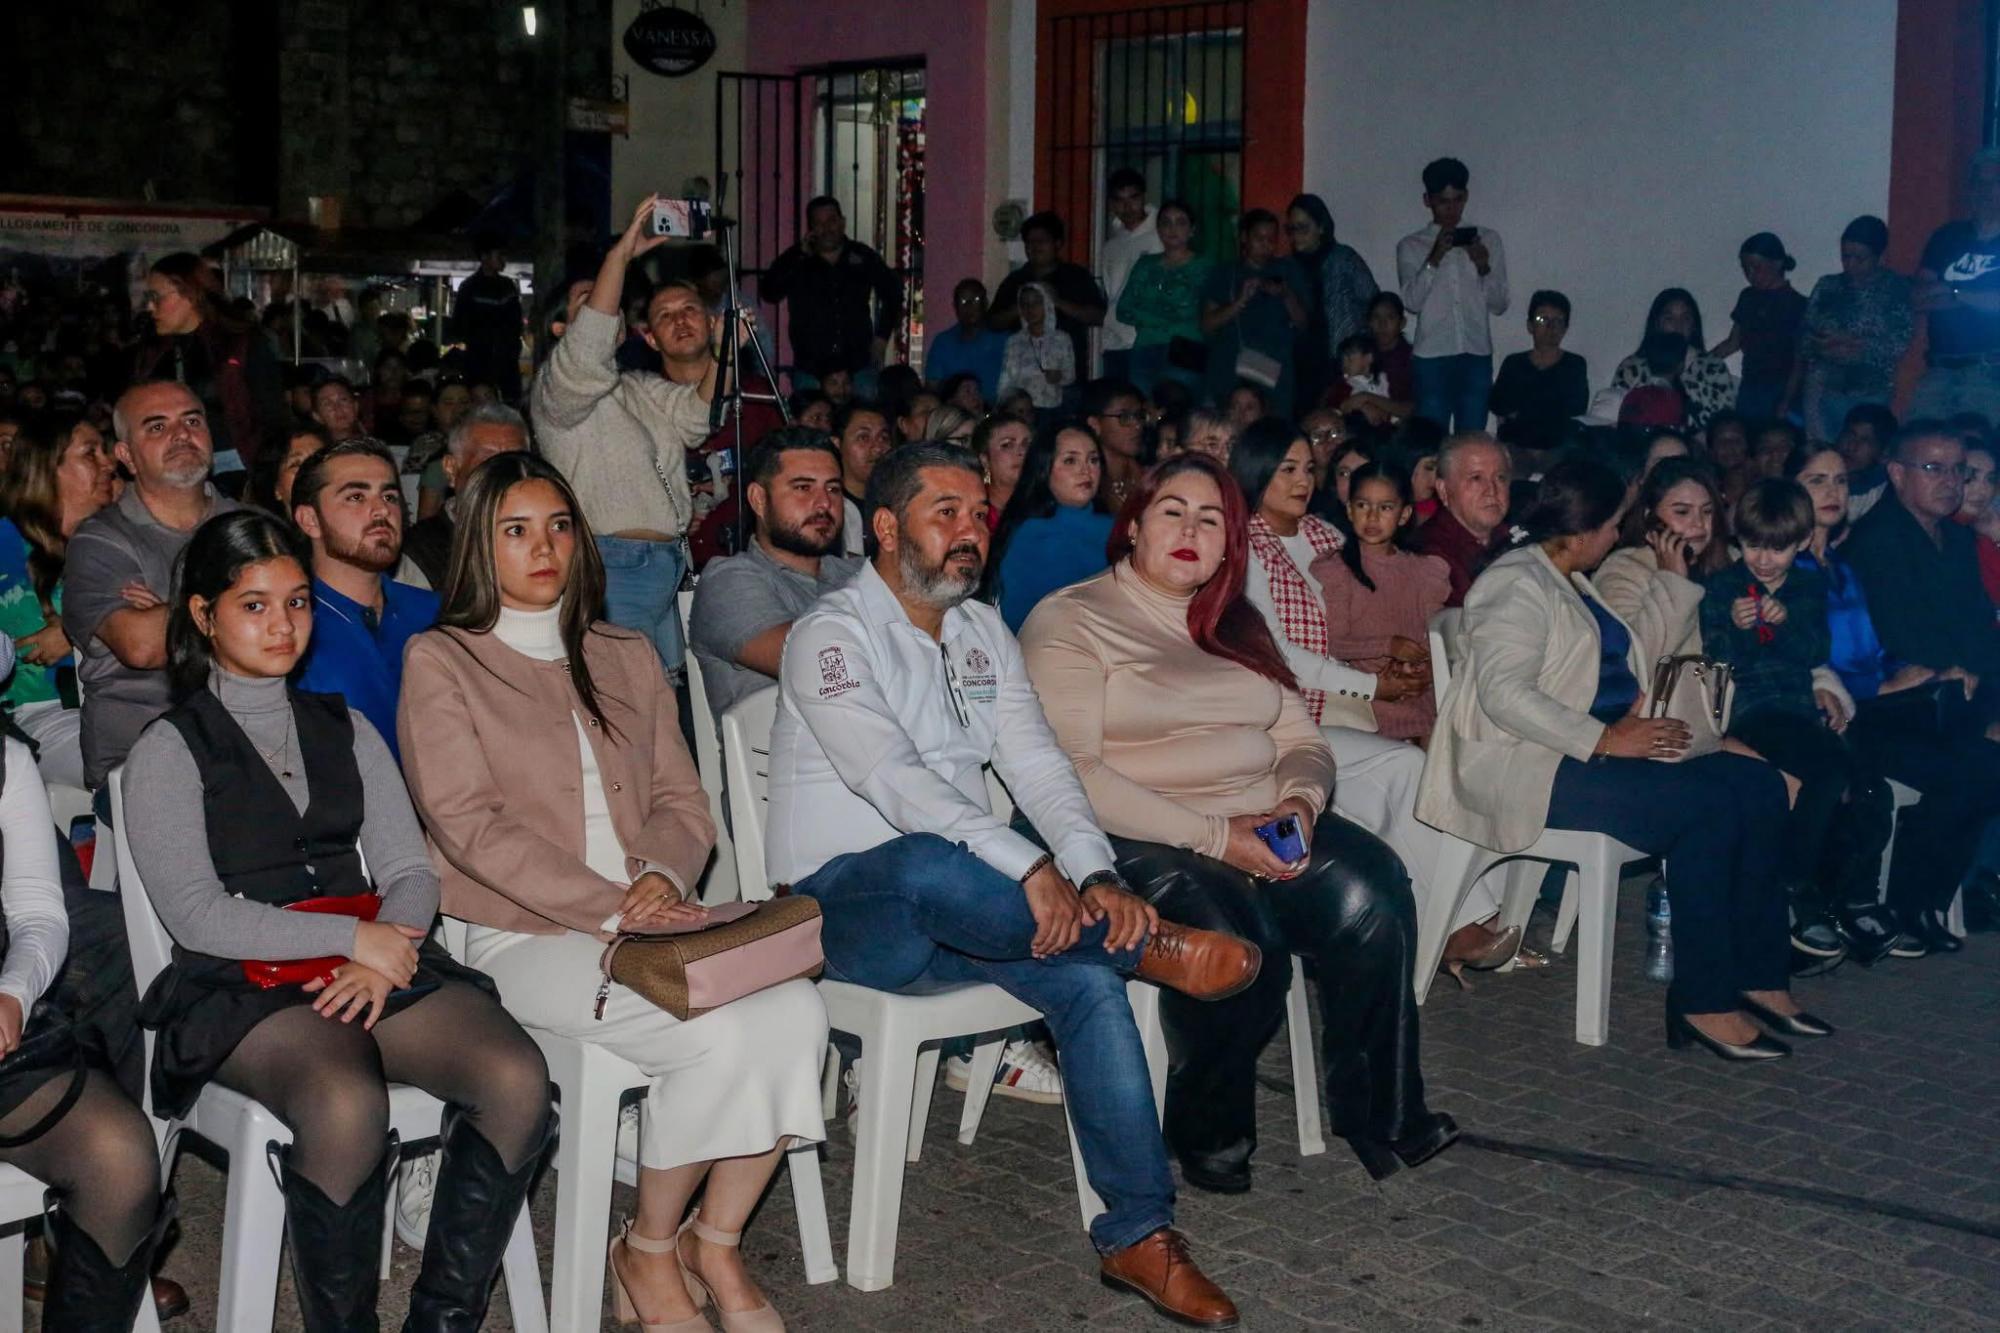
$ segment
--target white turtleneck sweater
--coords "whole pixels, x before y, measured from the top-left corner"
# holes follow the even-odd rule
[[[592,871],[617,884],[627,884],[626,854],[614,827],[600,771],[579,711],[571,710],[581,756],[583,817],[585,837],[585,863]],[[525,656],[542,661],[559,661],[567,657],[560,628],[561,602],[541,612],[528,612],[502,607],[492,632],[501,642]]]

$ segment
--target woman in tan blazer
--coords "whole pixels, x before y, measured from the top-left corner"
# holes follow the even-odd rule
[[[1831,1028],[1799,1010],[1789,993],[1787,914],[1777,859],[1786,813],[1783,781],[1770,765],[1725,752],[1676,762],[1688,739],[1683,723],[1641,717],[1648,661],[1632,627],[1610,610],[1585,574],[1601,563],[1617,538],[1626,487],[1615,471],[1593,460],[1576,458],[1550,468],[1525,519],[1529,542],[1497,560],[1474,585],[1465,604],[1465,659],[1444,702],[1416,803],[1418,817],[1497,852],[1519,852],[1549,827],[1607,833],[1634,848],[1664,857],[1674,890],[1675,976],[1667,998],[1667,1036],[1672,1047],[1695,1040],[1728,1060],[1768,1059],[1790,1053],[1752,1021],[1797,1038],[1830,1035]]]
[[[612,1247],[612,1270],[622,1315],[658,1330],[707,1329],[697,1307],[713,1296],[727,1329],[753,1333],[784,1328],[741,1264],[736,1244],[786,1145],[823,1136],[817,1078],[827,1033],[824,1009],[812,983],[794,980],[683,1022],[617,984],[600,995],[599,955],[616,928],[703,917],[693,891],[715,840],[705,798],[679,729],[675,695],[649,642],[602,620],[603,572],[576,498],[558,471],[527,453],[500,454],[473,472],[465,487],[439,627],[413,640],[407,652],[399,719],[406,776],[430,838],[447,914],[469,921],[467,959],[497,982],[503,1002],[523,1025],[602,1045],[652,1075],[639,1146],[638,1213]],[[700,1210],[684,1220],[690,1198],[706,1178]]]

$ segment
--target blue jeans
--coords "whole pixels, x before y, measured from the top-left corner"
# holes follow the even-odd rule
[[[920,993],[968,983],[992,983],[1043,1014],[1060,1054],[1065,1097],[1089,1180],[1108,1206],[1090,1225],[1091,1241],[1102,1254],[1122,1249],[1172,1223],[1175,1195],[1141,1042],[1125,995],[1125,978],[1139,963],[1139,950],[1106,953],[1104,921],[1086,929],[1071,950],[1043,960],[1029,955],[1036,926],[1021,887],[964,848],[931,834],[909,834],[861,852],[838,856],[794,886],[794,892],[819,900],[823,910],[822,941],[829,976],[886,991]]]
[[[1459,354],[1439,357],[1415,357],[1411,362],[1416,397],[1415,414],[1431,420],[1451,431],[1485,430],[1488,418],[1488,405],[1492,383],[1492,359],[1490,355]]]
[[[685,646],[676,597],[685,574],[686,559],[681,543],[603,536],[595,539],[605,568],[605,619],[643,635],[652,642],[666,671],[678,672],[684,664]]]

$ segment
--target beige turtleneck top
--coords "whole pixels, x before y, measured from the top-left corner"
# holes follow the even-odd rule
[[[1171,596],[1146,583],[1126,560],[1102,574],[1048,595],[1030,615],[1020,635],[1025,661],[1049,722],[1078,771],[1101,827],[1114,836],[1185,847],[1219,859],[1227,846],[1229,817],[1267,811],[1295,796],[1320,809],[1330,797],[1335,779],[1335,762],[1300,697],[1248,668],[1196,646],[1186,622],[1190,598]]]

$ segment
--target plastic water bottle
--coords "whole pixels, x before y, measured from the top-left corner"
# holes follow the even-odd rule
[[[1662,984],[1670,982],[1673,974],[1670,904],[1664,879],[1658,879],[1649,891],[1647,899],[1647,922],[1649,934],[1649,946],[1643,973],[1649,981]]]

